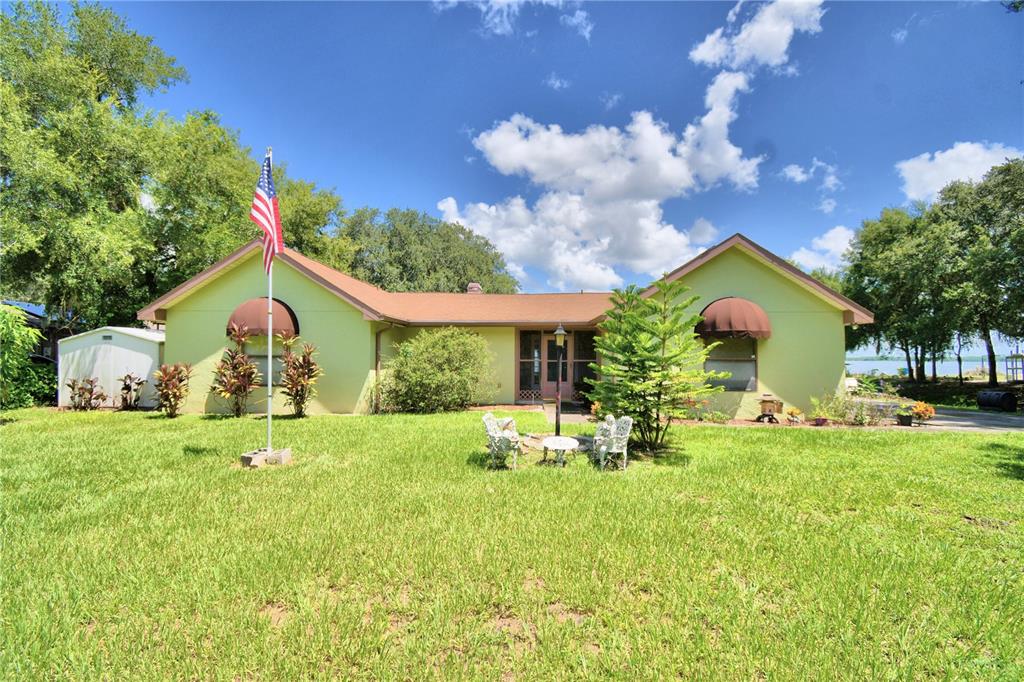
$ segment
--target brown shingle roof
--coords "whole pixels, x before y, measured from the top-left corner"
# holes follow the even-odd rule
[[[482,325],[554,326],[560,323],[571,326],[592,326],[601,320],[610,306],[611,293],[482,294],[478,293],[404,293],[388,292],[308,258],[286,247],[279,258],[359,309],[367,319],[391,321],[402,324],[437,325],[451,324]],[[669,281],[682,277],[729,248],[737,246],[756,256],[769,265],[844,311],[845,324],[873,322],[871,312],[816,280],[742,235],[736,234],[704,252],[666,276]],[[165,321],[165,310],[198,286],[222,274],[261,246],[260,241],[254,240],[158,299],[136,314],[142,320]]]
[[[279,258],[362,311],[368,319],[393,321],[398,323],[428,325],[458,324],[475,325],[584,325],[608,309],[611,293],[524,294],[410,293],[388,292],[311,259],[292,249],[285,248]],[[253,241],[155,301],[138,313],[139,319],[161,321],[165,319],[164,310],[197,286],[217,276],[261,246],[259,241]]]

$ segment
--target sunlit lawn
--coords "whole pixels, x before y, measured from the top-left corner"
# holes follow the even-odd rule
[[[11,413],[0,431],[3,529],[0,677],[287,679],[302,677],[551,679],[557,677],[682,678],[1020,678],[1024,673],[1024,436],[828,429],[681,427],[675,430],[673,453],[660,462],[641,461],[624,473],[598,473],[580,456],[563,469],[529,463],[516,472],[483,469],[480,413],[419,417],[324,417],[276,422],[277,441],[295,448],[292,466],[250,471],[237,468],[237,455],[261,443],[264,421],[108,413],[84,415],[38,410]],[[540,414],[516,413],[522,431],[549,430]]]

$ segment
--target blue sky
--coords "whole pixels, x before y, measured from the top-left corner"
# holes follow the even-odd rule
[[[980,176],[989,166],[1024,150],[1024,16],[1009,15],[996,3],[854,3],[789,5],[713,3],[515,3],[498,6],[483,2],[456,5],[393,3],[116,3],[111,6],[188,69],[191,81],[149,98],[145,104],[179,117],[189,110],[212,108],[256,151],[271,143],[291,174],[337,190],[349,210],[360,206],[411,207],[456,220],[489,237],[502,250],[527,291],[594,289],[645,281],[684,262],[712,242],[737,231],[806,266],[835,265],[853,229],[886,206],[927,198],[948,179]]]

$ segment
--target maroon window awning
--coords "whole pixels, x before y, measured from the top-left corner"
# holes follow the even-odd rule
[[[695,332],[703,337],[726,338],[744,338],[765,339],[771,336],[771,327],[767,315],[761,307],[749,300],[737,297],[726,297],[712,302],[700,313],[704,319],[696,326]]]
[[[228,323],[228,329],[232,322],[240,326],[245,325],[255,335],[267,335],[267,297],[249,299],[237,307],[230,317]],[[289,332],[298,336],[299,326],[295,314],[287,305],[277,299],[273,299],[273,334]]]

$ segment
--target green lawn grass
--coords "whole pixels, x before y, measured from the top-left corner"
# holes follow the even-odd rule
[[[1024,663],[1024,436],[886,430],[675,427],[670,456],[637,463],[624,472],[596,472],[579,456],[565,469],[529,464],[515,472],[484,469],[480,413],[431,416],[329,417],[276,421],[277,443],[294,447],[294,465],[250,471],[236,467],[238,454],[262,443],[264,421],[110,413],[78,414],[29,410],[10,413],[0,430],[3,534],[0,677],[291,679],[302,677],[547,679],[575,677],[662,678],[1022,678]],[[515,413],[523,432],[550,429],[538,413]]]

